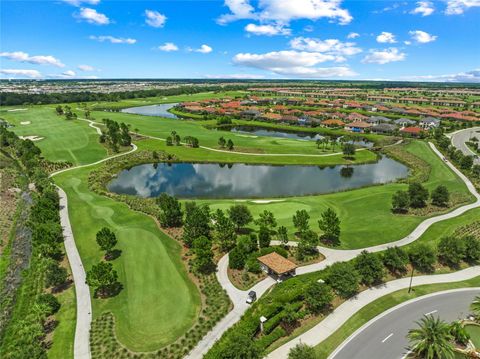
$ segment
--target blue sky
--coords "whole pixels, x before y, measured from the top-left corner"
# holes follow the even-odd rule
[[[125,1],[93,0],[23,1],[1,0],[0,78],[306,78],[329,79],[373,79],[480,82],[480,0],[408,1],[277,0],[143,1]]]

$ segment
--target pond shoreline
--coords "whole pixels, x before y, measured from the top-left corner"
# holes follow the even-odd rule
[[[156,197],[164,192],[182,199],[238,199],[281,198],[319,195],[339,192],[395,182],[408,177],[410,171],[408,167],[386,156],[381,156],[378,162],[371,164],[337,165],[331,166],[297,165],[280,165],[205,163],[191,162],[168,162],[146,163],[125,168],[115,175],[106,185],[106,189],[112,193],[146,197]]]

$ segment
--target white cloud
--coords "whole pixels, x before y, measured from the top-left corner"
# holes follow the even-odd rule
[[[369,63],[384,64],[392,62],[402,61],[406,58],[406,54],[401,52],[396,48],[391,48],[384,50],[370,50],[370,53],[363,58],[362,63]]]
[[[354,45],[356,44],[352,42],[342,42],[337,39],[330,39],[322,40],[314,38],[297,37],[290,41],[290,45],[293,49],[303,51],[307,51],[320,53],[324,53],[336,56],[351,56],[362,52],[362,50]]]
[[[420,14],[423,16],[427,16],[431,15],[434,11],[435,9],[432,2],[428,1],[420,1],[415,4],[418,6],[409,13],[414,14]]]
[[[355,32],[350,32],[347,36],[348,39],[354,39],[360,37],[360,34],[359,34]]]
[[[293,20],[303,19],[316,20],[323,18],[335,19],[341,24],[349,24],[353,19],[348,10],[341,8],[341,0],[260,0],[258,3],[258,9],[256,9],[250,4],[249,0],[225,0],[225,5],[230,9],[230,13],[222,15],[216,22],[222,24],[241,19],[258,19],[264,22],[269,22],[269,21],[286,24]]]
[[[264,75],[252,74],[226,74],[224,75],[205,75],[206,78],[213,79],[262,79],[266,77]]]
[[[403,79],[409,80],[418,81],[446,82],[459,82],[476,83],[480,83],[480,68],[473,70],[454,74],[436,75],[424,75],[408,76]]]
[[[63,67],[65,66],[61,61],[50,55],[43,55],[31,56],[27,53],[20,51],[14,52],[0,52],[0,57],[4,57],[12,61],[24,62],[33,64],[46,65],[50,65],[58,67]]]
[[[221,24],[225,24],[232,21],[243,19],[255,19],[258,17],[254,13],[255,10],[253,6],[249,4],[249,0],[225,0],[225,6],[228,7],[231,13],[222,15],[217,19],[217,23]]]
[[[178,51],[178,46],[171,42],[167,42],[162,45],[158,47],[159,50],[167,52]]]
[[[194,49],[190,48],[187,48],[187,51],[192,52],[196,52],[205,54],[209,53],[213,51],[212,47],[209,46],[205,44],[203,44],[199,47],[201,48]]]
[[[82,71],[88,72],[96,70],[95,69],[95,68],[89,65],[78,65],[78,69]]]
[[[414,31],[409,31],[410,36],[411,34],[412,39],[418,43],[427,43],[435,41],[437,38],[437,36],[429,34],[429,33],[420,30],[416,30]]]
[[[71,70],[66,70],[68,71],[63,72],[61,75],[65,77],[74,77],[76,75],[75,71]]]
[[[395,10],[406,4],[406,2],[400,3],[396,2],[389,6],[382,8],[384,9],[378,10],[373,11],[373,13],[378,14],[386,12],[394,11]]]
[[[405,43],[403,44],[407,45],[411,45],[412,42],[408,40],[407,40],[403,42]]]
[[[79,79],[98,79],[98,76],[92,75],[82,76],[78,76],[76,72],[72,70],[68,70],[64,72],[59,74],[50,74],[47,76],[48,78],[57,79],[74,79],[72,78]]]
[[[110,23],[110,19],[105,15],[96,11],[95,9],[87,8],[81,8],[79,13],[75,15],[79,20],[84,20],[89,23],[93,24],[102,25],[106,25]]]
[[[289,28],[285,28],[284,26],[280,25],[269,25],[271,24],[263,25],[258,25],[251,23],[245,27],[245,31],[246,31],[255,35],[264,35],[268,36],[281,35],[290,35],[291,31]]]
[[[100,3],[100,0],[62,0],[62,1],[71,5],[79,7],[80,6],[83,4],[94,5],[98,5],[96,4]]]
[[[380,43],[396,43],[395,35],[389,32],[382,32],[381,34],[376,37],[376,41]]]
[[[150,26],[157,28],[163,27],[164,26],[167,19],[167,17],[157,11],[147,9],[145,12],[146,19],[145,22]]]
[[[269,71],[278,74],[288,76],[306,78],[317,78],[344,77],[357,75],[348,67],[344,66],[340,67],[320,68],[314,66],[320,63],[335,60],[337,56],[315,52],[296,51],[290,50],[286,51],[271,52],[262,54],[240,53],[234,56],[233,62],[238,65],[250,67]]]
[[[108,35],[98,36],[93,35],[89,37],[89,39],[94,40],[101,42],[106,42],[106,41],[110,42],[114,44],[134,44],[138,41],[136,39],[128,38],[119,38]]]
[[[445,11],[445,14],[450,15],[456,15],[463,14],[465,10],[466,10],[471,7],[480,7],[480,0],[448,0],[447,3],[447,7]]]
[[[41,78],[42,76],[40,72],[36,70],[16,69],[0,69],[0,73],[6,75],[8,75],[21,78]]]

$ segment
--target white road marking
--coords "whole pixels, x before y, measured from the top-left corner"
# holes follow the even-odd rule
[[[431,315],[437,312],[437,310],[433,310],[433,311],[426,313],[425,314],[426,316]]]
[[[412,350],[410,350],[400,359],[406,359],[412,352]]]
[[[386,337],[386,338],[382,340],[382,343],[386,342],[386,341],[395,334],[392,333],[390,334]]]

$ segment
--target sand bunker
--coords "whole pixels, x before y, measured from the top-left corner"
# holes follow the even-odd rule
[[[21,111],[25,111],[28,109],[10,109],[8,110],[6,111],[8,112],[12,112]]]
[[[252,138],[256,138],[259,136],[251,135],[244,135],[236,134],[234,135],[240,137]]]
[[[32,123],[29,121],[23,121],[19,123],[22,125],[28,125]]]
[[[24,140],[39,141],[43,139],[45,137],[35,136],[37,135],[32,135],[30,136],[19,136],[20,139]]]
[[[277,202],[281,202],[286,201],[282,199],[278,199],[276,200],[255,200],[251,201],[251,202],[259,204],[265,204]]]

